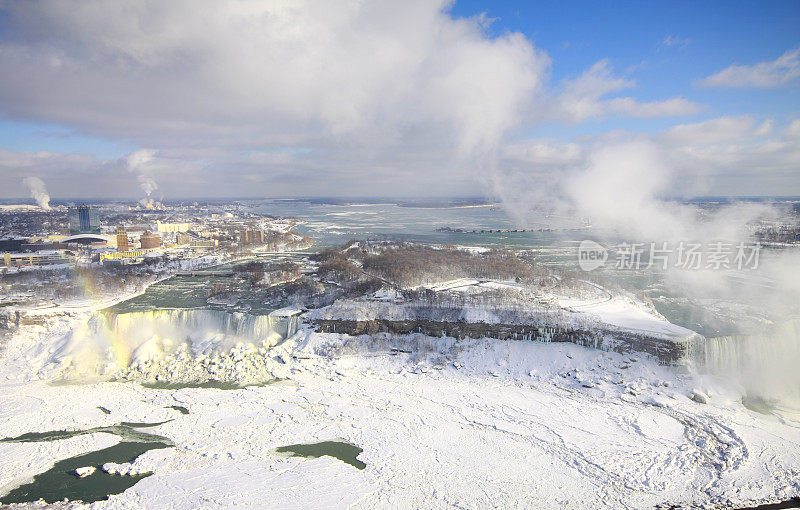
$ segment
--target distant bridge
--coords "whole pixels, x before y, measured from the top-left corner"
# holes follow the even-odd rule
[[[199,270],[194,271],[180,271],[175,273],[175,276],[209,276],[228,277],[232,277],[236,275],[236,273],[232,271],[217,271]]]
[[[254,251],[254,254],[258,256],[268,255],[283,256],[292,256],[296,255],[307,256],[316,254],[316,252],[310,251]]]

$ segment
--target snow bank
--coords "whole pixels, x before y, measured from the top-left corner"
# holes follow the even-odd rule
[[[0,427],[8,434],[115,423],[167,421],[147,431],[168,437],[177,447],[147,452],[133,463],[102,467],[117,474],[152,473],[129,490],[93,505],[97,510],[147,507],[194,508],[208,505],[289,508],[324,508],[427,507],[646,508],[662,505],[737,507],[790,498],[800,493],[800,423],[789,417],[765,416],[743,408],[738,391],[717,380],[674,371],[643,358],[569,346],[479,339],[459,341],[413,335],[348,337],[303,331],[277,347],[289,383],[222,392],[212,389],[151,390],[130,382],[50,387],[41,383],[0,384]],[[59,459],[76,454],[74,449],[61,450],[58,442],[0,445],[1,473],[37,474]],[[329,457],[306,459],[275,454],[278,446],[329,440],[339,437],[362,448],[363,471]],[[693,388],[709,396],[707,405],[689,400]],[[177,404],[191,410],[186,416],[168,408]],[[112,411],[107,415],[95,409],[99,405]],[[86,450],[102,447],[88,441]]]

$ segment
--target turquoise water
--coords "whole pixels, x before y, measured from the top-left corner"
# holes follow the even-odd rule
[[[405,207],[393,204],[372,204],[338,205],[303,201],[267,200],[248,203],[258,213],[298,217],[307,222],[297,227],[297,231],[314,239],[315,247],[340,245],[351,239],[400,239],[433,243],[449,243],[462,245],[551,251],[555,249],[567,247],[570,241],[579,241],[586,238],[586,232],[581,230],[535,230],[549,228],[545,221],[524,226],[517,224],[500,206],[476,207],[447,207],[433,208]],[[527,232],[477,233],[436,232],[441,226],[464,230],[535,229]]]
[[[175,276],[152,285],[143,294],[108,308],[108,312],[118,314],[147,311],[158,309],[191,309],[195,308],[210,309],[231,312],[242,312],[254,315],[266,315],[279,308],[287,306],[286,301],[267,302],[265,297],[270,291],[264,287],[254,286],[245,278],[222,276]],[[232,306],[208,303],[208,291],[216,284],[220,284],[238,294],[238,301]],[[288,260],[301,261],[303,255],[289,253],[269,255],[254,258],[258,260],[281,261]],[[213,267],[213,271],[233,271],[243,262],[234,262]]]

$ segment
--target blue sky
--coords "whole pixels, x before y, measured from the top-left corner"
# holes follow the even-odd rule
[[[21,121],[7,119],[0,121],[0,147],[20,151],[74,152],[92,154],[104,159],[119,157],[136,149],[136,146],[123,140],[117,140],[84,134],[73,128],[67,126],[33,121]]]
[[[275,8],[268,1],[226,5],[200,0],[195,2],[31,0],[0,6],[0,63],[7,79],[0,83],[0,181],[3,197],[26,193],[15,175],[22,169],[43,179],[58,194],[75,193],[70,174],[109,180],[89,194],[124,196],[149,181],[165,196],[340,194],[364,195],[398,189],[404,194],[473,194],[486,187],[485,167],[554,175],[584,164],[601,141],[619,132],[660,145],[665,153],[707,156],[677,163],[678,168],[703,168],[709,183],[704,193],[749,194],[748,176],[772,171],[757,189],[765,193],[800,192],[794,122],[800,119],[800,56],[790,53],[800,47],[800,2],[652,2],[543,2],[414,0],[321,5],[299,1],[293,9]],[[736,80],[758,80],[783,55],[790,63],[773,71],[770,86],[737,86]],[[725,69],[732,74],[710,85],[703,81]],[[291,187],[333,177],[329,185]],[[236,177],[218,182],[221,173]]]
[[[468,17],[483,14],[493,20],[489,30],[493,35],[513,30],[523,33],[553,58],[552,78],[555,83],[575,77],[599,60],[608,59],[616,71],[635,80],[634,96],[646,101],[679,95],[708,106],[708,110],[696,116],[703,119],[723,115],[751,114],[788,121],[800,113],[800,90],[796,87],[765,90],[704,89],[696,85],[697,81],[734,63],[748,65],[776,58],[788,50],[800,46],[800,1],[696,1],[532,2],[463,0],[455,3],[451,10],[455,16]],[[534,133],[540,135],[557,133],[564,136],[587,133],[596,133],[610,129],[626,129],[651,132],[664,129],[673,123],[673,119],[613,119],[591,126],[568,127],[552,124],[537,128]],[[665,44],[667,36],[675,40],[672,46]]]

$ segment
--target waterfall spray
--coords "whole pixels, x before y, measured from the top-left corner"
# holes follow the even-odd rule
[[[694,347],[693,360],[701,370],[724,376],[736,381],[740,384],[748,397],[800,408],[800,372],[797,368],[797,362],[800,358],[800,319],[793,319],[755,335],[740,335],[709,338],[697,343]]]

